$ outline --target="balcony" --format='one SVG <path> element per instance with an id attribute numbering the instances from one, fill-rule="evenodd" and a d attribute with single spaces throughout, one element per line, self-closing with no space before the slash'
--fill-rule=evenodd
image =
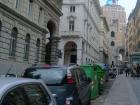
<path id="1" fill-rule="evenodd" d="M 82 37 L 82 35 L 80 31 L 61 31 L 60 34 L 61 37 L 74 37 L 72 38 Z"/>

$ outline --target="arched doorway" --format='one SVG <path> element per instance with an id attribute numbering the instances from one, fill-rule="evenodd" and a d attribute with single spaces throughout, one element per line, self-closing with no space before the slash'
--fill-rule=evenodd
<path id="1" fill-rule="evenodd" d="M 53 42 L 52 44 L 53 39 L 56 29 L 55 23 L 53 21 L 49 21 L 47 25 L 47 26 L 49 33 L 47 35 L 49 41 L 46 45 L 46 52 L 45 59 L 45 63 L 50 64 L 51 64 L 51 60 L 52 54 L 51 55 L 52 50 L 52 46 Z"/>
<path id="2" fill-rule="evenodd" d="M 73 42 L 67 42 L 64 47 L 64 64 L 75 63 L 77 63 L 77 45 Z"/>

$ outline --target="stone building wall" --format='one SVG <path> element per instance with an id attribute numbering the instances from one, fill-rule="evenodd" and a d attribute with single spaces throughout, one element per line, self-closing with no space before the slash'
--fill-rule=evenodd
<path id="1" fill-rule="evenodd" d="M 11 72 L 17 73 L 20 74 L 27 67 L 33 65 L 31 64 L 40 63 L 45 63 L 46 45 L 46 35 L 49 33 L 48 27 L 50 27 L 56 30 L 53 30 L 53 36 L 52 40 L 53 40 L 57 39 L 54 37 L 59 37 L 59 18 L 62 14 L 60 10 L 60 7 L 55 4 L 49 0 L 44 2 L 43 0 L 1 0 L 0 3 L 0 24 L 1 22 L 0 29 L 0 67 L 3 67 L 0 71 L 0 73 L 4 73 L 11 67 L 12 67 Z M 10 56 L 9 52 L 10 54 L 11 41 L 13 41 L 12 33 L 12 29 L 16 29 L 17 31 L 17 35 L 15 49 L 15 55 Z M 25 42 L 27 33 L 28 35 L 29 33 L 30 39 L 29 54 L 28 59 L 25 59 L 25 50 L 26 42 Z M 57 57 L 55 58 L 51 57 L 51 61 L 49 62 L 53 61 L 53 63 L 57 63 L 58 59 L 56 50 L 58 49 L 57 47 L 57 43 L 53 46 L 52 44 L 52 47 L 55 52 L 54 52 L 50 54 Z M 39 39 L 40 43 L 38 52 L 37 51 L 37 39 Z M 48 26 L 48 21 L 49 23 L 51 20 L 51 22 Z M 50 36 L 47 37 L 48 39 Z M 38 56 L 36 54 L 38 53 Z"/>

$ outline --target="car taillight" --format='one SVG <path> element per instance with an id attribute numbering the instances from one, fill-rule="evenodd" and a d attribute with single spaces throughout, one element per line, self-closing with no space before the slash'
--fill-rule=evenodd
<path id="1" fill-rule="evenodd" d="M 74 83 L 74 78 L 73 80 L 72 75 L 73 74 L 69 73 L 67 75 L 67 83 L 70 84 Z"/>

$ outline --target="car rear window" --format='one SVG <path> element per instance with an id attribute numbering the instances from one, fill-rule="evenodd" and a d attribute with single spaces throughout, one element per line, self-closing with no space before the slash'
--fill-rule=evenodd
<path id="1" fill-rule="evenodd" d="M 24 74 L 24 77 L 36 79 L 41 79 L 47 84 L 59 84 L 63 83 L 66 77 L 65 74 L 66 76 L 66 70 L 62 68 L 46 68 L 48 69 L 42 68 L 30 68 L 32 69 L 27 69 Z"/>

